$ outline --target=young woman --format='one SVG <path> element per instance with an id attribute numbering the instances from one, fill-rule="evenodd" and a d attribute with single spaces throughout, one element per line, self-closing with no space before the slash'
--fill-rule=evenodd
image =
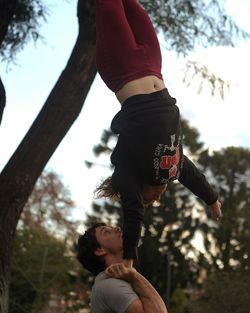
<path id="1" fill-rule="evenodd" d="M 170 96 L 162 78 L 161 69 L 161 53 L 156 33 L 146 11 L 134 0 L 96 0 L 96 62 L 98 71 L 104 82 L 115 94 L 121 105 L 121 109 L 112 121 L 111 130 L 118 135 L 118 141 L 110 159 L 114 167 L 113 175 L 104 181 L 97 189 L 97 195 L 121 200 L 124 220 L 123 231 L 124 263 L 131 264 L 131 260 L 136 258 L 136 249 L 140 235 L 145 207 L 161 197 L 167 188 L 167 184 L 176 179 L 212 207 L 213 216 L 217 218 L 221 215 L 220 208 L 221 204 L 218 200 L 218 195 L 211 187 L 204 176 L 187 157 L 183 155 L 179 108 L 175 105 L 177 100 Z"/>

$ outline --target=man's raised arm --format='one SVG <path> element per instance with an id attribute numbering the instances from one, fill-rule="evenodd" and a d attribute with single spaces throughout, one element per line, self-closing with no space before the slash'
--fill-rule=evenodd
<path id="1" fill-rule="evenodd" d="M 132 287 L 138 296 L 140 298 L 135 300 L 129 305 L 125 313 L 167 313 L 167 309 L 162 299 L 158 293 L 148 280 L 133 268 L 129 268 L 121 263 L 113 264 L 106 269 L 106 274 L 112 277 L 124 280 L 130 283 Z"/>

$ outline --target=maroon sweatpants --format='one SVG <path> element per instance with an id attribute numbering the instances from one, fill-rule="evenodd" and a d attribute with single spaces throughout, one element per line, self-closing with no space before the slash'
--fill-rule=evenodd
<path id="1" fill-rule="evenodd" d="M 96 60 L 97 70 L 105 83 L 115 93 L 121 89 L 127 82 L 149 75 L 154 75 L 162 79 L 161 70 L 161 54 L 158 40 L 153 26 L 147 13 L 136 0 L 96 0 Z"/>

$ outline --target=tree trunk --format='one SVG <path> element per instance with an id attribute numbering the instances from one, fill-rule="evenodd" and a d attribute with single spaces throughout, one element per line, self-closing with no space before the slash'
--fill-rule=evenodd
<path id="1" fill-rule="evenodd" d="M 30 129 L 5 167 L 0 175 L 0 313 L 7 313 L 8 291 L 8 287 L 10 268 L 10 262 L 17 223 L 23 208 L 30 194 L 37 179 L 48 161 L 67 132 L 80 113 L 87 95 L 96 73 L 95 62 L 95 18 L 94 14 L 95 8 L 92 0 L 79 0 L 78 5 L 79 33 L 77 40 L 67 65 L 62 73 L 39 114 Z"/>
<path id="2" fill-rule="evenodd" d="M 5 89 L 1 79 L 1 76 L 0 78 L 0 124 L 1 124 L 3 113 L 5 106 L 6 102 L 6 98 Z"/>

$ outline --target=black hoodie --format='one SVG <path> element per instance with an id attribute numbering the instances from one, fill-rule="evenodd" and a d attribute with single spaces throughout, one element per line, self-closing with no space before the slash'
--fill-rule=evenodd
<path id="1" fill-rule="evenodd" d="M 136 95 L 129 98 L 123 103 L 121 109 L 114 118 L 111 124 L 111 130 L 118 135 L 118 140 L 115 148 L 111 156 L 111 161 L 115 168 L 112 177 L 112 187 L 120 193 L 123 212 L 123 237 L 124 259 L 136 258 L 136 249 L 140 236 L 144 213 L 144 209 L 141 198 L 142 187 L 144 184 L 155 185 L 167 184 L 176 179 L 209 205 L 213 204 L 218 199 L 218 195 L 210 186 L 205 177 L 187 157 L 183 155 L 182 146 L 182 139 L 179 108 L 175 105 L 176 100 L 169 95 L 167 89 L 148 94 Z"/>

